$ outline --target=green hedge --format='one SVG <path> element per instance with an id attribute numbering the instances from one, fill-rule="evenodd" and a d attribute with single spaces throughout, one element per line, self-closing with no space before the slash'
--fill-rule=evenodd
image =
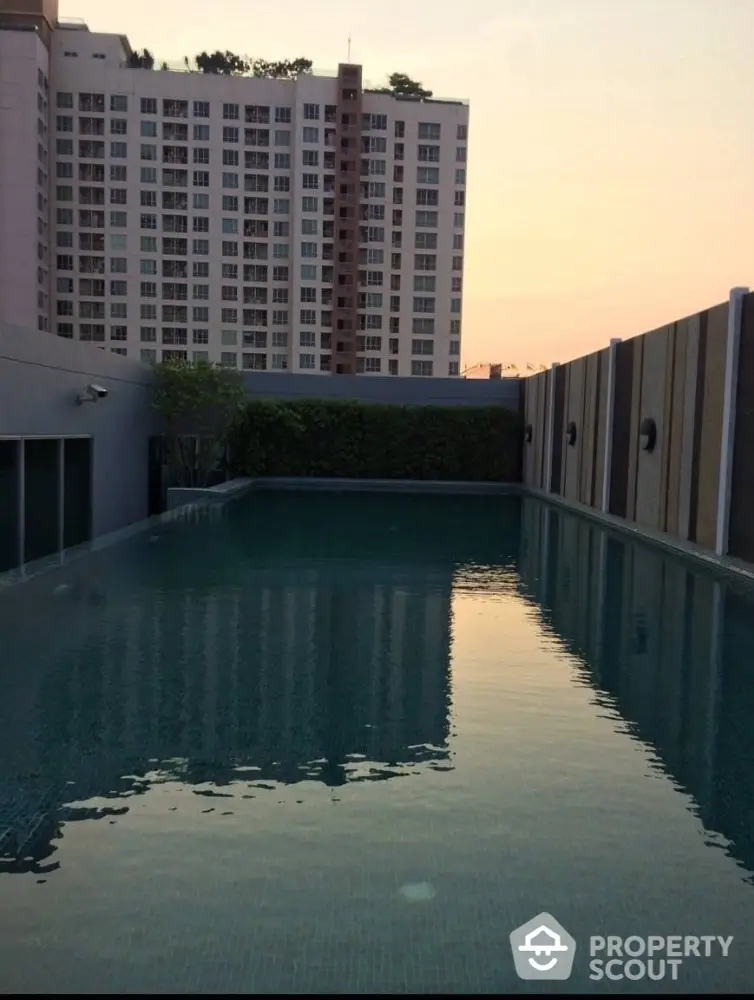
<path id="1" fill-rule="evenodd" d="M 522 427 L 520 415 L 501 406 L 463 407 L 380 405 L 357 402 L 312 400 L 277 401 L 254 400 L 247 406 L 230 439 L 231 469 L 235 476 L 295 476 L 396 479 L 517 482 L 521 480 Z"/>

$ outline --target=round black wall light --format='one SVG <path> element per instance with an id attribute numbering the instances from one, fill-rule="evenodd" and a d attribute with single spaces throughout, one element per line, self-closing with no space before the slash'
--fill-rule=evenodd
<path id="1" fill-rule="evenodd" d="M 524 438 L 525 442 L 529 443 L 532 441 L 533 433 L 533 429 L 531 424 L 526 424 L 524 431 Z"/>
<path id="2" fill-rule="evenodd" d="M 651 418 L 645 418 L 640 425 L 639 432 L 641 449 L 648 452 L 652 452 L 656 444 L 657 434 L 656 422 Z"/>
<path id="3" fill-rule="evenodd" d="M 568 445 L 574 446 L 577 438 L 577 428 L 575 422 L 572 421 L 568 423 L 566 432 L 567 440 Z"/>

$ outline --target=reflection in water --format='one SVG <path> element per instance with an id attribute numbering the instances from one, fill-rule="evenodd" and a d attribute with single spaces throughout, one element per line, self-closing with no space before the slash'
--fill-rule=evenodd
<path id="1" fill-rule="evenodd" d="M 752 593 L 700 573 L 697 567 L 648 546 L 628 544 L 619 536 L 611 536 L 592 523 L 528 499 L 523 501 L 521 551 L 519 565 L 522 592 L 537 605 L 544 626 L 557 635 L 584 666 L 584 679 L 595 689 L 595 702 L 620 718 L 621 729 L 654 748 L 658 767 L 693 798 L 693 806 L 715 846 L 725 846 L 737 863 L 754 874 L 754 682 L 752 678 Z"/>
<path id="2" fill-rule="evenodd" d="M 48 873 L 59 865 L 54 856 L 65 823 L 78 819 L 111 819 L 128 809 L 128 800 L 163 782 L 178 782 L 206 798 L 253 796 L 268 789 L 312 779 L 334 788 L 347 782 L 383 780 L 453 767 L 449 750 L 451 598 L 454 573 L 478 572 L 492 553 L 499 574 L 514 561 L 518 535 L 518 507 L 501 512 L 497 540 L 490 545 L 489 498 L 438 498 L 430 507 L 422 497 L 310 495 L 303 507 L 300 496 L 264 494 L 230 507 L 224 517 L 188 526 L 175 524 L 133 539 L 2 595 L 0 619 L 10 653 L 0 693 L 0 871 Z M 114 807 L 91 808 L 80 803 L 116 799 Z M 473 514 L 478 503 L 488 516 L 480 521 Z M 40 608 L 48 630 L 39 635 Z"/>

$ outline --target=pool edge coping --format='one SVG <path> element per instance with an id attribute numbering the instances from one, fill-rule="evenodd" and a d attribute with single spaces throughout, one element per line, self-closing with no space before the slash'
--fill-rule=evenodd
<path id="1" fill-rule="evenodd" d="M 587 505 L 535 487 L 522 485 L 521 495 L 528 496 L 596 522 L 612 532 L 627 535 L 637 542 L 657 547 L 673 555 L 699 563 L 712 572 L 743 583 L 754 585 L 754 565 L 727 555 L 721 556 L 697 544 L 673 536 L 667 533 L 628 521 L 616 515 L 601 511 Z"/>
<path id="2" fill-rule="evenodd" d="M 106 549 L 120 542 L 168 523 L 186 520 L 206 510 L 213 505 L 205 501 L 199 501 L 185 504 L 152 516 L 131 523 L 113 531 L 104 533 L 90 540 L 0 573 L 0 595 L 6 590 L 24 583 L 46 572 L 65 567 L 87 555 Z"/>

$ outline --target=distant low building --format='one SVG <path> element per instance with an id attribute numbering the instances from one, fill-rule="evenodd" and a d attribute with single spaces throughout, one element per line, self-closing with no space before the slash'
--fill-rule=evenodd
<path id="1" fill-rule="evenodd" d="M 467 367 L 461 372 L 463 378 L 484 379 L 518 378 L 524 377 L 547 370 L 548 366 L 541 363 L 527 363 L 519 365 L 501 362 L 481 363 Z"/>

